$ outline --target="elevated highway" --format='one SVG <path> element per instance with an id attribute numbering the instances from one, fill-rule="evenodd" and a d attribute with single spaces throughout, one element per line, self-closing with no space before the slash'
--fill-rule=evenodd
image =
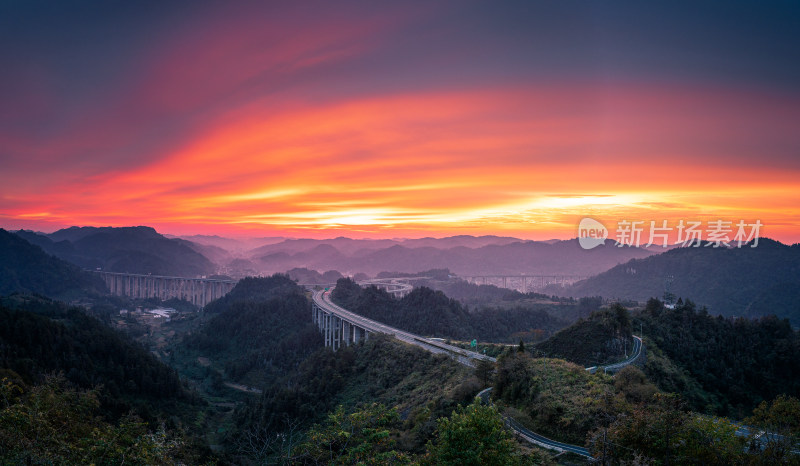
<path id="1" fill-rule="evenodd" d="M 163 300 L 174 298 L 186 300 L 199 307 L 203 307 L 210 302 L 223 296 L 231 291 L 236 284 L 237 280 L 229 280 L 164 276 L 145 274 L 135 274 L 98 271 L 90 271 L 97 274 L 103 279 L 111 294 L 121 296 L 127 296 L 133 298 L 157 298 Z"/>
<path id="2" fill-rule="evenodd" d="M 494 358 L 417 335 L 392 327 L 351 312 L 332 302 L 330 296 L 330 291 L 320 290 L 313 293 L 312 317 L 325 338 L 325 345 L 336 349 L 368 339 L 369 334 L 384 334 L 434 353 L 447 354 L 460 363 L 472 367 L 478 359 L 496 362 Z M 530 431 L 512 418 L 505 416 L 505 423 L 520 438 L 538 446 L 561 452 L 568 452 L 591 458 L 589 451 L 583 447 L 556 441 Z M 636 361 L 642 354 L 642 339 L 638 336 L 634 336 L 634 346 L 631 356 L 624 361 L 606 366 L 585 368 L 592 373 L 600 369 L 606 372 L 614 372 Z M 482 391 L 479 395 L 484 402 L 489 402 L 491 388 Z"/>
<path id="3" fill-rule="evenodd" d="M 392 336 L 402 341 L 422 348 L 430 352 L 450 355 L 459 362 L 472 367 L 475 360 L 485 360 L 495 362 L 494 358 L 410 333 L 367 318 L 347 310 L 333 303 L 330 298 L 330 291 L 318 290 L 313 293 L 312 318 L 324 336 L 326 346 L 336 349 L 367 339 L 369 334 L 383 334 Z"/>

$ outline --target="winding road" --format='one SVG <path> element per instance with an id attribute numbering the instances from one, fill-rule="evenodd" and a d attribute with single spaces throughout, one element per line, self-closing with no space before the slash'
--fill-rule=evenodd
<path id="1" fill-rule="evenodd" d="M 495 358 L 464 349 L 398 329 L 367 318 L 347 310 L 332 302 L 329 290 L 320 290 L 313 292 L 312 297 L 316 305 L 337 316 L 342 319 L 352 322 L 372 333 L 379 333 L 393 336 L 397 339 L 424 349 L 433 353 L 450 354 L 457 362 L 473 368 L 476 360 L 484 360 L 496 362 Z M 570 452 L 586 457 L 592 457 L 586 448 L 556 441 L 535 433 L 526 428 L 510 417 L 504 416 L 506 425 L 515 432 L 518 437 L 538 446 L 561 452 Z M 634 335 L 634 347 L 631 356 L 624 361 L 606 366 L 596 366 L 585 368 L 592 373 L 601 369 L 605 372 L 613 372 L 636 361 L 640 356 L 643 345 L 640 337 Z M 477 394 L 486 403 L 490 403 L 490 387 Z"/>

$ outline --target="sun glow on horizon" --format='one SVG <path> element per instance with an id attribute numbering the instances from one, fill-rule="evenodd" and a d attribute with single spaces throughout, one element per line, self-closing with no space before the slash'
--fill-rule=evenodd
<path id="1" fill-rule="evenodd" d="M 432 7 L 396 6 L 390 11 L 342 5 L 313 12 L 287 4 L 274 9 L 257 7 L 201 8 L 180 28 L 167 27 L 152 41 L 137 28 L 128 36 L 108 38 L 135 50 L 124 60 L 57 43 L 52 54 L 23 48 L 37 66 L 12 63 L 8 89 L 17 89 L 0 110 L 0 227 L 52 230 L 71 225 L 150 225 L 165 233 L 246 234 L 332 236 L 354 234 L 374 237 L 506 234 L 528 239 L 573 238 L 579 218 L 592 215 L 612 223 L 620 220 L 761 219 L 766 234 L 786 242 L 800 242 L 800 159 L 797 154 L 800 95 L 793 89 L 742 82 L 722 85 L 712 79 L 686 79 L 666 65 L 653 71 L 608 67 L 620 74 L 603 74 L 592 60 L 565 65 L 558 55 L 532 46 L 551 33 L 526 26 L 516 32 L 530 41 L 509 41 L 497 33 L 515 25 L 508 18 L 489 28 L 485 14 L 476 15 L 471 27 L 453 20 L 447 5 Z M 93 65 L 84 70 L 58 67 L 70 51 Z M 558 43 L 573 53 L 572 43 Z"/>

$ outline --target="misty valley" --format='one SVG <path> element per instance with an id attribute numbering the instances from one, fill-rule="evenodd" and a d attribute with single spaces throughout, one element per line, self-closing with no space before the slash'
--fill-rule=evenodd
<path id="1" fill-rule="evenodd" d="M 201 464 L 503 464 L 663 463 L 758 464 L 796 463 L 800 425 L 800 337 L 797 331 L 800 248 L 765 239 L 757 249 L 679 248 L 662 251 L 606 244 L 594 250 L 581 250 L 575 241 L 538 242 L 491 236 L 409 240 L 166 237 L 147 227 L 80 228 L 45 233 L 0 230 L 0 390 L 0 456 L 4 463 Z"/>

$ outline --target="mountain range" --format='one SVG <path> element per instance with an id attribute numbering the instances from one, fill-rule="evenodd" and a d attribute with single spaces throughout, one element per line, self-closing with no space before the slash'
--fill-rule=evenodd
<path id="1" fill-rule="evenodd" d="M 17 231 L 17 235 L 38 246 L 48 253 L 86 269 L 97 269 L 114 272 L 193 277 L 215 273 L 217 267 L 202 253 L 194 243 L 180 239 L 169 239 L 157 233 L 153 228 L 144 226 L 114 228 L 110 227 L 71 227 L 48 234 L 25 231 Z"/>
<path id="2" fill-rule="evenodd" d="M 662 297 L 666 291 L 684 299 L 689 299 L 701 306 L 706 306 L 710 313 L 728 316 L 755 317 L 772 314 L 782 318 L 789 318 L 793 325 L 800 326 L 800 243 L 790 246 L 762 237 L 755 248 L 749 244 L 739 248 L 716 248 L 707 246 L 676 248 L 661 254 L 629 261 L 566 288 L 550 288 L 550 292 L 576 297 L 601 295 L 605 297 L 644 301 L 652 297 Z"/>
<path id="3" fill-rule="evenodd" d="M 331 282 L 341 275 L 392 273 L 413 273 L 433 269 L 447 269 L 458 276 L 485 275 L 571 275 L 590 277 L 569 287 L 553 286 L 544 291 L 552 295 L 578 297 L 598 296 L 643 302 L 651 297 L 664 297 L 665 291 L 707 307 L 715 315 L 755 317 L 772 314 L 790 319 L 793 325 L 800 324 L 800 245 L 790 246 L 762 237 L 756 247 L 718 248 L 706 246 L 669 249 L 665 252 L 629 247 L 618 247 L 611 241 L 590 250 L 583 250 L 576 239 L 561 241 L 528 241 L 498 236 L 457 236 L 442 238 L 398 239 L 293 239 L 272 237 L 241 240 L 207 236 L 192 237 L 195 241 L 179 238 L 167 238 L 148 226 L 118 228 L 71 227 L 48 234 L 19 230 L 15 236 L 5 231 L 2 238 L 5 251 L 3 292 L 24 291 L 60 296 L 75 290 L 102 289 L 96 282 L 76 273 L 77 268 L 56 259 L 62 259 L 84 269 L 100 269 L 108 271 L 193 277 L 222 272 L 233 277 L 292 272 L 293 277 L 303 282 Z M 24 264 L 23 274 L 9 264 Z M 242 248 L 254 244 L 259 246 L 249 250 Z M 53 276 L 68 277 L 57 281 Z"/>
<path id="4" fill-rule="evenodd" d="M 426 238 L 399 242 L 395 240 L 354 240 L 346 238 L 327 240 L 289 240 L 261 247 L 250 252 L 251 260 L 266 273 L 281 272 L 298 266 L 321 271 L 335 269 L 347 274 L 361 272 L 371 275 L 384 271 L 412 273 L 424 270 L 446 268 L 459 275 L 571 275 L 590 276 L 633 258 L 642 258 L 651 255 L 652 251 L 629 247 L 615 248 L 611 241 L 591 250 L 583 250 L 576 240 L 550 242 L 528 241 L 505 237 L 485 236 L 480 237 L 462 236 L 438 239 Z"/>
<path id="5" fill-rule="evenodd" d="M 74 264 L 66 262 L 44 252 L 39 246 L 32 244 L 20 237 L 0 228 L 0 295 L 7 295 L 15 292 L 24 293 L 35 293 L 67 300 L 78 298 L 86 294 L 99 293 L 105 292 L 105 286 L 101 280 L 82 270 Z"/>

